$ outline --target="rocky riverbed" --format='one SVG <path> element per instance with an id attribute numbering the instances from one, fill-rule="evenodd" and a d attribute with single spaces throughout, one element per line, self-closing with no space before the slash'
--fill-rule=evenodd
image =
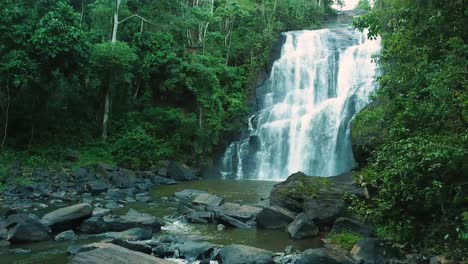
<path id="1" fill-rule="evenodd" d="M 436 259 L 414 254 L 408 247 L 396 246 L 388 242 L 375 238 L 373 228 L 346 217 L 347 197 L 351 196 L 364 197 L 362 189 L 354 185 L 349 175 L 327 178 L 309 177 L 301 173 L 293 174 L 283 183 L 248 181 L 209 180 L 199 178 L 197 172 L 177 162 L 161 161 L 150 171 L 132 171 L 103 164 L 97 164 L 68 171 L 54 171 L 36 170 L 31 175 L 41 181 L 29 186 L 12 185 L 2 194 L 0 226 L 0 252 L 5 263 L 113 263 L 322 263 L 436 263 Z M 322 239 L 329 231 L 336 232 L 353 232 L 364 238 L 349 251 Z M 9 173 L 22 173 L 19 167 Z"/>

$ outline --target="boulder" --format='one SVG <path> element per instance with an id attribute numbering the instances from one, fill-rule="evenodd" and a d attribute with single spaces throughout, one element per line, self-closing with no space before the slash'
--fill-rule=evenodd
<path id="1" fill-rule="evenodd" d="M 248 229 L 252 227 L 249 225 L 236 219 L 226 215 L 220 213 L 216 213 L 215 216 L 215 218 L 220 222 L 237 228 Z"/>
<path id="2" fill-rule="evenodd" d="M 85 185 L 86 190 L 92 194 L 95 195 L 105 192 L 109 189 L 108 188 L 107 184 L 103 181 L 99 180 L 95 180 L 90 182 Z"/>
<path id="3" fill-rule="evenodd" d="M 190 169 L 174 161 L 171 161 L 168 167 L 167 172 L 167 177 L 175 180 L 182 181 L 189 181 L 198 180 L 198 179 Z"/>
<path id="4" fill-rule="evenodd" d="M 263 208 L 261 212 L 257 215 L 256 222 L 258 227 L 266 229 L 279 229 L 284 228 L 294 220 L 296 216 L 294 213 L 285 208 L 280 207 L 276 206 L 271 206 L 269 207 Z"/>
<path id="5" fill-rule="evenodd" d="M 262 208 L 253 206 L 243 205 L 238 204 L 234 203 L 224 203 L 223 205 L 216 207 L 212 208 L 214 212 L 222 213 L 223 214 L 239 220 L 243 222 L 246 222 L 250 220 L 255 220 L 257 216 L 262 210 Z"/>
<path id="6" fill-rule="evenodd" d="M 187 260 L 191 261 L 209 259 L 214 250 L 214 245 L 210 243 L 206 242 L 189 241 L 182 244 L 178 244 L 174 245 L 174 249 L 179 251 L 179 258 L 182 257 Z"/>
<path id="7" fill-rule="evenodd" d="M 335 221 L 333 225 L 332 232 L 339 233 L 345 231 L 347 231 L 359 234 L 364 237 L 373 237 L 374 233 L 373 229 L 369 226 L 363 224 L 358 221 L 348 218 L 344 217 L 340 217 L 335 220 Z"/>
<path id="8" fill-rule="evenodd" d="M 161 167 L 161 168 L 157 170 L 157 174 L 163 177 L 166 177 L 167 175 L 167 168 L 165 167 Z"/>
<path id="9" fill-rule="evenodd" d="M 88 218 L 91 217 L 93 210 L 91 205 L 86 203 L 78 204 L 53 211 L 43 216 L 42 222 L 51 228 L 55 232 L 59 232 L 67 230 L 74 229 L 83 221 Z"/>
<path id="10" fill-rule="evenodd" d="M 175 264 L 175 262 L 170 261 L 157 258 L 143 253 L 130 250 L 123 247 L 119 246 L 109 243 L 94 243 L 93 246 L 97 248 L 93 250 L 85 252 L 79 253 L 72 258 L 71 263 L 74 264 L 100 264 L 104 263 L 109 264 L 126 264 L 130 263 L 147 264 Z"/>
<path id="11" fill-rule="evenodd" d="M 104 216 L 102 215 L 97 215 L 90 218 L 89 218 L 84 221 L 79 225 L 78 229 L 81 233 L 88 234 L 97 234 L 102 233 L 107 231 L 107 228 L 106 223 L 104 220 Z"/>
<path id="12" fill-rule="evenodd" d="M 159 221 L 153 216 L 145 213 L 141 213 L 133 209 L 130 209 L 127 214 L 122 216 L 116 217 L 104 217 L 105 225 L 107 230 L 114 231 L 123 231 L 132 228 L 136 227 L 147 228 L 151 229 L 153 232 L 159 232 L 161 229 L 161 225 Z"/>
<path id="13" fill-rule="evenodd" d="M 355 245 L 350 252 L 350 254 L 354 260 L 358 263 L 365 264 L 376 264 L 387 263 L 391 259 L 397 259 L 400 254 L 399 250 L 395 247 L 389 242 L 381 239 L 373 238 L 364 238 Z"/>
<path id="14" fill-rule="evenodd" d="M 302 256 L 298 260 L 295 264 L 317 264 L 321 263 L 325 264 L 355 264 L 350 258 L 343 254 L 337 251 L 332 250 L 327 248 L 318 248 L 316 249 L 309 249 L 303 252 Z"/>
<path id="15" fill-rule="evenodd" d="M 39 221 L 28 216 L 23 214 L 14 214 L 9 216 L 6 220 L 6 224 L 5 226 L 7 230 L 7 240 L 12 243 L 21 243 L 42 241 L 47 240 L 51 238 L 51 232 L 50 228 Z"/>
<path id="16" fill-rule="evenodd" d="M 353 195 L 364 196 L 361 188 L 355 186 L 350 174 L 344 174 L 332 177 L 310 177 L 301 172 L 299 172 L 292 175 L 285 181 L 274 186 L 270 196 L 270 201 L 271 205 L 284 207 L 290 210 L 298 213 L 303 212 L 307 213 L 319 227 L 331 226 L 336 218 L 341 216 L 345 208 L 345 204 L 344 195 Z"/>
<path id="17" fill-rule="evenodd" d="M 176 198 L 177 198 L 183 201 L 190 202 L 194 200 L 198 195 L 203 194 L 207 194 L 206 192 L 198 190 L 189 189 L 185 189 L 181 191 L 175 193 Z"/>
<path id="18" fill-rule="evenodd" d="M 319 233 L 319 229 L 309 217 L 306 213 L 302 213 L 297 216 L 296 217 L 293 222 L 288 225 L 287 230 L 287 231 L 292 239 L 301 239 L 309 237 L 314 237 L 318 235 Z"/>
<path id="19" fill-rule="evenodd" d="M 204 205 L 212 207 L 215 207 L 220 205 L 224 202 L 223 198 L 215 195 L 213 195 L 206 193 L 201 193 L 203 194 L 199 194 L 192 202 L 193 204 L 198 205 Z"/>
<path id="20" fill-rule="evenodd" d="M 114 186 L 118 188 L 133 188 L 137 185 L 136 184 L 137 181 L 132 171 L 126 170 L 119 170 L 115 171 L 109 172 L 110 179 L 110 183 Z"/>
<path id="21" fill-rule="evenodd" d="M 221 263 L 226 264 L 272 264 L 276 263 L 273 260 L 274 253 L 269 251 L 248 246 L 242 245 L 230 245 L 221 249 L 216 256 L 215 259 Z"/>
<path id="22" fill-rule="evenodd" d="M 114 239 L 129 240 L 134 241 L 151 239 L 152 237 L 152 231 L 149 229 L 137 228 L 133 228 L 128 230 L 120 232 L 112 232 L 104 233 L 103 236 Z"/>
<path id="23" fill-rule="evenodd" d="M 148 245 L 136 242 L 133 242 L 120 239 L 113 239 L 110 243 L 126 248 L 133 251 L 136 251 L 151 255 L 152 251 L 152 248 L 149 246 Z"/>
<path id="24" fill-rule="evenodd" d="M 74 231 L 73 230 L 69 230 L 58 234 L 58 235 L 55 236 L 55 241 L 67 241 L 76 239 L 77 237 Z"/>

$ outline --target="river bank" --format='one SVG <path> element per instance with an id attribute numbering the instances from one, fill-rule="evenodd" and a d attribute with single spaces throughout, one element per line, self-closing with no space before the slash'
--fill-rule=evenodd
<path id="1" fill-rule="evenodd" d="M 101 164 L 76 169 L 70 172 L 51 172 L 45 171 L 32 173 L 41 177 L 44 181 L 28 186 L 9 186 L 2 196 L 1 204 L 3 216 L 0 221 L 1 254 L 6 263 L 79 263 L 81 257 L 94 262 L 90 249 L 117 254 L 123 254 L 121 247 L 174 261 L 189 263 L 220 260 L 224 263 L 313 263 L 310 259 L 325 257 L 334 263 L 353 263 L 361 258 L 369 258 L 367 254 L 398 263 L 414 263 L 403 250 L 388 243 L 393 253 L 389 255 L 379 249 L 371 249 L 375 243 L 382 244 L 381 240 L 367 237 L 374 237 L 371 227 L 345 217 L 347 200 L 345 194 L 363 196 L 362 190 L 353 184 L 349 174 L 330 178 L 308 177 L 300 173 L 293 175 L 282 183 L 262 181 L 237 181 L 199 178 L 192 170 L 176 162 L 161 161 L 155 171 L 136 172 Z M 360 246 L 349 252 L 326 238 L 330 230 L 359 232 Z M 231 262 L 229 255 L 245 254 L 250 260 L 257 259 L 261 262 Z M 97 241 L 103 244 L 88 245 Z"/>

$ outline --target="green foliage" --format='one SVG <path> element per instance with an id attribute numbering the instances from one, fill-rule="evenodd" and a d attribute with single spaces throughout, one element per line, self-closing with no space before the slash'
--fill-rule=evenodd
<path id="1" fill-rule="evenodd" d="M 138 127 L 126 133 L 113 144 L 112 151 L 113 156 L 118 165 L 128 168 L 135 169 L 149 169 L 153 163 L 161 158 L 161 154 L 159 148 L 160 142 L 159 142 L 145 132 L 144 128 Z"/>
<path id="2" fill-rule="evenodd" d="M 466 7 L 462 1 L 439 2 L 435 1 L 386 0 L 378 1 L 370 13 L 356 19 L 353 24 L 361 30 L 368 29 L 370 38 L 381 34 L 383 48 L 378 58 L 382 74 L 379 80 L 381 87 L 376 98 L 380 106 L 363 112 L 356 119 L 356 130 L 352 133 L 367 137 L 382 135 L 373 144 L 372 151 L 368 152 L 369 164 L 360 171 L 364 183 L 374 187 L 376 195 L 370 202 L 353 201 L 353 210 L 380 225 L 379 232 L 381 236 L 403 242 L 409 242 L 458 256 L 466 256 L 468 245 L 463 239 L 466 228 L 462 215 L 468 210 L 466 185 L 467 127 L 467 97 L 466 60 L 468 52 L 466 41 Z"/>
<path id="3" fill-rule="evenodd" d="M 338 232 L 331 232 L 325 237 L 331 241 L 331 242 L 340 246 L 344 249 L 348 251 L 352 249 L 355 244 L 359 242 L 362 238 L 359 234 L 347 231 L 336 233 Z"/>
<path id="4" fill-rule="evenodd" d="M 359 0 L 358 4 L 355 9 L 360 10 L 364 10 L 368 11 L 371 10 L 371 6 L 370 5 L 369 0 Z"/>

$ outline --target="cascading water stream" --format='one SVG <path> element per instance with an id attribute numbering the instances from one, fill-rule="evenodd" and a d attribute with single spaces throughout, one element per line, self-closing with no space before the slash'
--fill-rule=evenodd
<path id="1" fill-rule="evenodd" d="M 280 58 L 274 62 L 270 77 L 257 91 L 258 112 L 248 119 L 249 127 L 248 136 L 237 142 L 233 142 L 227 149 L 222 159 L 221 173 L 226 178 L 270 180 L 282 180 L 294 172 L 301 171 L 309 175 L 320 176 L 332 176 L 351 170 L 355 164 L 351 149 L 349 124 L 356 113 L 369 103 L 370 94 L 377 88 L 375 83 L 376 65 L 371 58 L 380 48 L 379 40 L 367 40 L 364 34 L 345 27 L 340 29 L 325 29 L 310 31 L 298 31 L 283 33 L 285 37 Z"/>

